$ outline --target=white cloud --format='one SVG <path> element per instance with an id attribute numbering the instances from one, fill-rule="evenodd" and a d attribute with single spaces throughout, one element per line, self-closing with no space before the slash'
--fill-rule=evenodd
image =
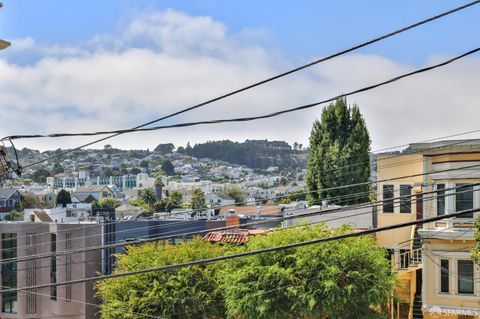
<path id="1" fill-rule="evenodd" d="M 40 44 L 31 38 L 14 40 L 6 59 L 0 60 L 0 107 L 3 113 L 0 119 L 0 136 L 21 133 L 47 133 L 63 131 L 89 131 L 131 127 L 259 80 L 289 68 L 288 62 L 277 53 L 258 44 L 258 36 L 265 33 L 248 30 L 239 34 L 229 34 L 224 24 L 207 17 L 194 17 L 172 10 L 137 17 L 116 34 L 100 34 L 85 43 L 69 45 Z M 480 111 L 478 104 L 480 93 L 476 87 L 480 58 L 469 58 L 433 72 L 350 98 L 349 102 L 358 102 L 370 128 L 374 149 L 459 132 L 475 128 Z M 414 68 L 380 56 L 353 54 L 320 65 L 314 68 L 221 101 L 164 123 L 260 114 L 315 101 L 380 81 Z M 194 142 L 231 138 L 237 140 L 261 138 L 279 139 L 306 143 L 313 119 L 320 115 L 320 108 L 262 121 L 170 130 L 120 136 L 111 141 L 114 146 L 124 148 L 153 148 L 158 143 L 171 141 L 178 145 Z M 29 140 L 17 144 L 41 149 L 67 147 L 85 142 L 84 138 L 57 140 Z M 17 54 L 38 56 L 29 64 L 12 62 Z M 439 57 L 433 57 L 429 63 L 437 62 Z M 249 34 L 256 39 L 248 40 Z"/>

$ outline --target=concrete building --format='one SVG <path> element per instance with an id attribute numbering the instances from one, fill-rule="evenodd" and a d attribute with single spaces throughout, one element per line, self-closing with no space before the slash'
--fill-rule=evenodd
<path id="1" fill-rule="evenodd" d="M 101 244 L 101 229 L 99 224 L 91 223 L 69 224 L 16 222 L 0 223 L 1 245 L 1 259 L 6 259 L 46 253 L 52 253 L 90 246 L 95 246 Z M 33 291 L 4 293 L 0 296 L 1 308 L 0 317 L 6 319 L 21 318 L 67 318 L 76 319 L 97 318 L 98 308 L 88 303 L 98 304 L 93 295 L 93 283 L 88 282 L 48 288 L 43 288 Z M 100 251 L 87 252 L 58 256 L 53 255 L 46 258 L 16 262 L 2 263 L 1 280 L 3 286 L 12 288 L 59 282 L 95 276 L 101 269 L 100 265 L 101 255 Z"/>
<path id="2" fill-rule="evenodd" d="M 480 295 L 479 270 L 472 262 L 470 251 L 474 244 L 474 219 L 480 214 L 476 213 L 456 218 L 450 218 L 416 227 L 407 227 L 390 231 L 377 233 L 377 241 L 392 252 L 392 269 L 397 273 L 400 283 L 397 293 L 399 299 L 392 307 L 391 318 L 480 318 Z M 460 140 L 429 143 L 413 144 L 401 155 L 379 155 L 377 161 L 377 176 L 379 181 L 413 174 L 418 176 L 393 181 L 377 183 L 377 198 L 384 201 L 382 206 L 378 210 L 377 219 L 379 227 L 429 217 L 445 215 L 464 210 L 480 207 L 480 187 L 472 184 L 480 182 L 480 143 L 476 140 Z M 413 195 L 401 200 L 393 200 L 393 197 Z M 448 190 L 460 186 L 464 188 Z"/>

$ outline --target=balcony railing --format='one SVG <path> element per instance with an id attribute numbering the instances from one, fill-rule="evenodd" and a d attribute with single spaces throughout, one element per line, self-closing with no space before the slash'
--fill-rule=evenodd
<path id="1" fill-rule="evenodd" d="M 405 270 L 411 267 L 418 267 L 422 262 L 422 255 L 421 248 L 417 248 L 417 249 L 410 250 L 406 252 L 400 253 L 399 256 L 396 269 L 399 270 Z"/>

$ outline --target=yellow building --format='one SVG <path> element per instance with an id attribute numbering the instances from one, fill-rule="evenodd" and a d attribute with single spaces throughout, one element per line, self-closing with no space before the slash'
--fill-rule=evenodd
<path id="1" fill-rule="evenodd" d="M 386 232 L 377 233 L 377 239 L 380 244 L 390 250 L 392 255 L 392 268 L 398 275 L 400 286 L 398 290 L 399 300 L 393 303 L 391 318 L 480 318 L 480 292 L 479 271 L 470 258 L 470 251 L 474 242 L 473 237 L 473 219 L 478 213 L 467 216 L 447 219 L 417 227 L 413 226 Z M 377 211 L 377 225 L 382 226 L 461 211 L 467 209 L 480 207 L 480 186 L 470 184 L 480 183 L 480 142 L 475 140 L 462 140 L 412 144 L 405 153 L 394 155 L 380 155 L 377 160 L 377 177 L 379 181 L 397 178 L 401 176 L 416 175 L 409 178 L 377 183 L 377 198 L 384 201 Z M 388 201 L 389 198 L 411 195 L 411 198 Z M 464 188 L 451 189 L 460 186 Z"/>

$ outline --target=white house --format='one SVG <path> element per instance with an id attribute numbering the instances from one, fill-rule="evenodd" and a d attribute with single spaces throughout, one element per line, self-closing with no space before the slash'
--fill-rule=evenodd
<path id="1" fill-rule="evenodd" d="M 235 200 L 231 197 L 222 193 L 210 193 L 206 195 L 205 196 L 205 202 L 206 204 L 212 206 L 210 207 L 222 206 L 235 205 Z"/>

